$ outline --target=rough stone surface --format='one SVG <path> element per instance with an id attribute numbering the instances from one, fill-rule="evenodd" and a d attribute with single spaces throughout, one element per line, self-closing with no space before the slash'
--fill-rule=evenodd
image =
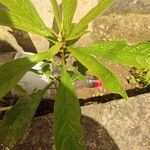
<path id="1" fill-rule="evenodd" d="M 109 103 L 103 104 L 91 104 L 93 105 L 83 107 L 83 114 L 95 119 L 98 122 L 105 127 L 105 128 L 116 143 L 118 146 L 120 150 L 131 150 L 129 149 L 136 150 L 142 150 L 140 149 L 146 150 L 150 149 L 150 112 L 149 114 L 150 106 L 150 94 L 145 94 L 147 95 L 143 95 L 131 98 L 127 102 L 122 100 L 118 101 L 114 101 Z"/>
<path id="2" fill-rule="evenodd" d="M 111 5 L 110 11 L 109 9 L 108 13 L 112 13 L 112 12 L 124 14 L 128 13 L 132 13 L 145 14 L 149 14 L 150 12 L 150 1 L 148 0 L 116 0 L 116 1 L 112 7 Z"/>
<path id="3" fill-rule="evenodd" d="M 82 123 L 85 133 L 85 139 L 87 147 L 85 148 L 88 150 L 150 150 L 150 94 L 146 94 L 130 98 L 128 101 L 122 100 L 118 100 L 102 104 L 103 103 L 97 103 L 89 105 L 82 107 L 82 112 L 83 114 L 82 119 Z M 21 141 L 14 150 L 53 150 L 54 146 L 52 133 L 53 123 L 53 115 L 51 114 L 46 116 L 35 118 L 30 125 L 27 131 Z"/>
<path id="4" fill-rule="evenodd" d="M 126 40 L 130 42 L 146 41 L 150 41 L 150 15 L 136 14 L 128 14 L 124 15 L 111 13 L 110 15 L 100 17 L 95 21 L 94 22 L 92 28 L 93 26 L 93 31 L 91 34 L 91 38 L 96 41 L 105 40 L 112 40 L 119 39 Z"/>

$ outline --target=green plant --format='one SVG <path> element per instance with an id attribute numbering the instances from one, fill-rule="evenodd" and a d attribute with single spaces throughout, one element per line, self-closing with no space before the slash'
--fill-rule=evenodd
<path id="1" fill-rule="evenodd" d="M 147 42 L 142 42 L 138 44 L 131 45 L 123 41 L 112 41 L 95 43 L 87 47 L 75 47 L 74 45 L 81 36 L 85 34 L 89 23 L 106 10 L 115 0 L 102 0 L 91 10 L 77 24 L 73 23 L 73 18 L 77 5 L 77 0 L 62 0 L 63 15 L 61 14 L 56 0 L 51 0 L 57 25 L 59 30 L 58 34 L 53 30 L 45 26 L 35 9 L 31 4 L 29 0 L 0 0 L 1 3 L 6 6 L 7 9 L 0 11 L 0 24 L 2 25 L 20 29 L 25 31 L 30 32 L 43 36 L 48 39 L 53 46 L 48 50 L 44 52 L 30 56 L 14 60 L 0 66 L 0 99 L 2 99 L 21 79 L 27 71 L 31 70 L 33 66 L 42 61 L 45 63 L 56 63 L 54 62 L 48 61 L 58 53 L 61 58 L 61 63 L 56 65 L 61 69 L 61 75 L 58 77 L 50 75 L 49 77 L 53 82 L 42 90 L 38 91 L 35 90 L 32 95 L 27 95 L 17 102 L 17 104 L 7 111 L 3 119 L 0 124 L 0 138 L 8 148 L 12 149 L 25 130 L 30 120 L 32 119 L 45 91 L 53 84 L 57 81 L 59 81 L 59 85 L 54 108 L 54 129 L 55 145 L 57 150 L 69 150 L 73 149 L 78 150 L 85 149 L 85 146 L 82 142 L 83 132 L 80 123 L 81 112 L 79 103 L 73 85 L 73 80 L 70 74 L 70 68 L 68 69 L 66 64 L 70 55 L 72 55 L 85 67 L 94 75 L 102 81 L 106 89 L 121 95 L 126 99 L 128 97 L 124 89 L 113 73 L 104 66 L 101 62 L 97 60 L 97 57 L 101 57 L 122 64 L 139 68 L 143 68 L 150 69 L 150 44 Z"/>
<path id="2" fill-rule="evenodd" d="M 138 69 L 134 67 L 133 68 L 132 67 L 130 71 L 131 75 L 131 76 L 128 80 L 128 82 L 132 84 L 133 82 L 133 84 L 138 83 L 141 88 L 145 87 L 149 87 L 150 83 L 150 70 L 144 69 Z"/>

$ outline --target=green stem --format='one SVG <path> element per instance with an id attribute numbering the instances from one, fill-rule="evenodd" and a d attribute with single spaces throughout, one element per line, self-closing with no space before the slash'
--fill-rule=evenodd
<path id="1" fill-rule="evenodd" d="M 64 40 L 63 43 L 61 50 L 62 54 L 62 64 L 65 65 L 65 49 L 66 47 L 65 46 L 66 44 Z"/>
<path id="2" fill-rule="evenodd" d="M 6 107 L 0 107 L 0 112 L 6 111 L 10 110 L 13 106 L 10 106 Z"/>
<path id="3" fill-rule="evenodd" d="M 64 49 L 62 49 L 62 62 L 64 66 L 65 64 L 65 58 Z"/>

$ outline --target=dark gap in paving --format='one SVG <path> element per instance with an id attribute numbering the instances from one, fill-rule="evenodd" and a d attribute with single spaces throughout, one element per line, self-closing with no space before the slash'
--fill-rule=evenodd
<path id="1" fill-rule="evenodd" d="M 105 103 L 110 102 L 115 100 L 119 100 L 123 98 L 119 95 L 117 94 L 113 94 L 111 93 L 103 96 L 92 97 L 87 99 L 78 99 L 80 100 L 80 104 L 82 107 L 95 103 L 99 104 L 100 103 Z M 53 113 L 54 109 L 54 100 L 44 99 L 40 104 L 37 111 L 35 116 L 37 117 L 40 116 L 45 115 L 51 113 Z M 146 87 L 148 88 L 142 88 L 140 89 L 138 88 L 127 90 L 128 96 L 131 97 L 136 96 L 150 92 L 150 87 Z M 11 98 L 13 97 L 5 97 L 5 100 L 7 101 L 1 102 L 0 101 L 0 106 L 9 106 L 11 102 L 11 105 L 14 105 L 19 98 L 17 97 Z M 0 119 L 2 119 L 5 113 L 6 112 L 0 112 Z"/>

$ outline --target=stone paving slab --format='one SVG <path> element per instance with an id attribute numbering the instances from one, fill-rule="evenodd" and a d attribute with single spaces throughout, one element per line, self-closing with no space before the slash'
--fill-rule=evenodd
<path id="1" fill-rule="evenodd" d="M 93 40 L 94 41 L 99 41 L 103 40 L 103 41 L 119 39 L 120 41 L 120 39 L 129 41 L 130 43 L 133 42 L 146 41 L 150 41 L 150 15 L 138 14 L 128 14 L 124 15 L 120 14 L 112 14 L 100 17 L 99 17 L 95 20 L 92 26 L 93 32 L 91 32 L 91 36 L 90 36 Z"/>
<path id="2" fill-rule="evenodd" d="M 116 2 L 111 7 L 108 12 L 109 13 L 119 13 L 123 14 L 130 13 L 147 14 L 150 14 L 150 1 L 148 0 L 116 0 Z"/>
<path id="3" fill-rule="evenodd" d="M 150 148 L 150 94 L 144 94 L 146 95 L 142 95 L 130 98 L 129 99 L 128 101 L 120 100 L 111 102 L 104 104 L 93 104 L 82 108 L 83 112 L 83 114 L 91 118 L 95 119 L 99 124 L 103 125 L 113 139 L 116 143 L 120 150 L 149 150 Z"/>
<path id="4" fill-rule="evenodd" d="M 85 132 L 85 136 L 87 148 L 87 150 L 150 150 L 150 93 L 146 93 L 148 94 L 140 95 L 135 97 L 131 97 L 128 101 L 123 100 L 114 100 L 114 101 L 102 104 L 103 103 L 95 103 L 82 107 L 82 124 L 84 128 Z M 51 114 L 45 116 L 34 119 L 28 129 L 21 141 L 17 146 L 15 150 L 54 150 L 52 131 L 53 125 L 53 115 Z"/>

